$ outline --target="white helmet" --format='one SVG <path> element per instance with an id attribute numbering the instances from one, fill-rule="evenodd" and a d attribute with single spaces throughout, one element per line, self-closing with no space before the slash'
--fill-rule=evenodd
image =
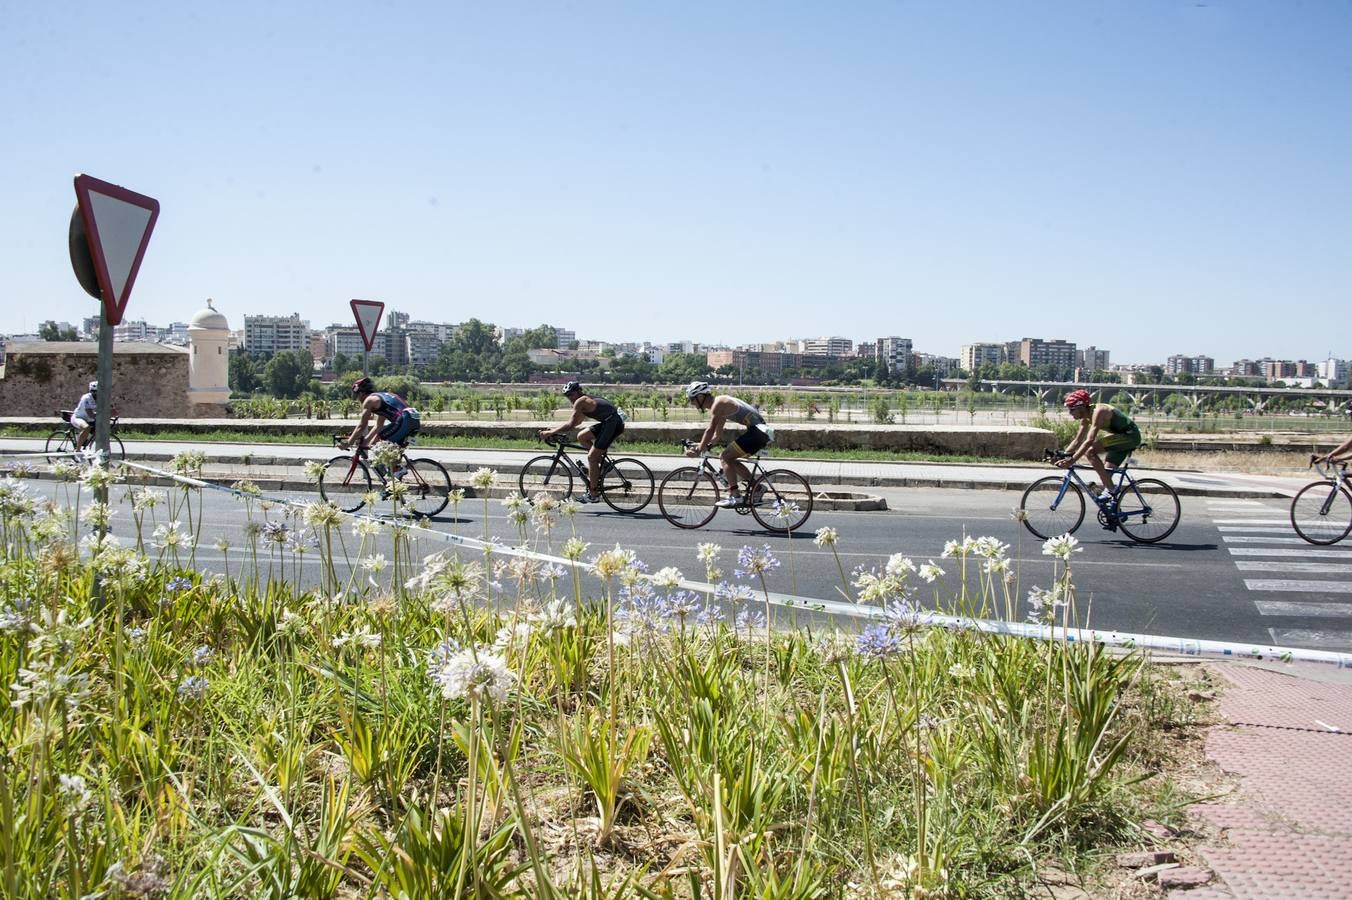
<path id="1" fill-rule="evenodd" d="M 88 390 L 91 394 L 97 392 L 99 386 L 97 380 L 90 382 L 88 386 Z"/>
<path id="2" fill-rule="evenodd" d="M 688 400 L 702 394 L 711 394 L 712 392 L 708 383 L 701 381 L 694 381 L 686 388 L 685 393 Z"/>

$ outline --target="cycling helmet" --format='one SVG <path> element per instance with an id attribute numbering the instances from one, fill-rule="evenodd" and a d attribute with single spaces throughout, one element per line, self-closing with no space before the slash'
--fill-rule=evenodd
<path id="1" fill-rule="evenodd" d="M 97 392 L 99 386 L 97 380 L 91 381 L 88 385 L 88 390 L 91 394 Z"/>
<path id="2" fill-rule="evenodd" d="M 685 393 L 687 400 L 695 399 L 695 396 L 712 394 L 711 388 L 707 382 L 699 381 L 694 381 L 686 388 Z"/>
<path id="3" fill-rule="evenodd" d="M 364 376 L 352 384 L 352 393 L 374 393 L 374 384 L 368 376 Z"/>
<path id="4" fill-rule="evenodd" d="M 1077 389 L 1067 394 L 1064 401 L 1066 407 L 1071 408 L 1083 405 L 1088 406 L 1092 401 L 1091 396 L 1087 390 L 1081 389 Z"/>
<path id="5" fill-rule="evenodd" d="M 583 388 L 579 381 L 570 381 L 565 384 L 562 389 L 562 393 L 566 395 L 575 391 L 580 392 L 584 389 Z"/>

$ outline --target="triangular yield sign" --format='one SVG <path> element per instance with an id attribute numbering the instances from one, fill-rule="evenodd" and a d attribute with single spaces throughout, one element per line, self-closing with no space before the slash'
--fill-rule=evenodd
<path id="1" fill-rule="evenodd" d="M 88 237 L 88 242 L 108 323 L 115 326 L 121 321 L 160 209 L 157 200 L 81 173 L 74 178 L 78 206 Z"/>
<path id="2" fill-rule="evenodd" d="M 353 299 L 350 303 L 356 321 L 357 327 L 364 343 L 365 349 L 369 352 L 372 348 L 384 307 L 384 302 L 376 301 Z"/>

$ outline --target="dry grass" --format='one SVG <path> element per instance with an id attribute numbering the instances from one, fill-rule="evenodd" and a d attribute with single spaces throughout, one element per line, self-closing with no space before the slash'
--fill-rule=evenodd
<path id="1" fill-rule="evenodd" d="M 1214 472 L 1235 472 L 1247 474 L 1298 477 L 1310 473 L 1308 467 L 1309 451 L 1258 450 L 1248 451 L 1185 451 L 1140 449 L 1134 454 L 1138 464 L 1145 468 L 1174 469 Z"/>

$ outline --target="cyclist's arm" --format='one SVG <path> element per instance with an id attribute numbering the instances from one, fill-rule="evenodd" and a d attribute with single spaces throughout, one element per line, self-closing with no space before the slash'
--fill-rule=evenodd
<path id="1" fill-rule="evenodd" d="M 721 440 L 724 425 L 732 408 L 736 408 L 734 404 L 727 404 L 717 401 L 710 407 L 711 420 L 701 437 L 698 445 L 695 449 L 696 453 L 702 453 L 715 443 Z"/>
<path id="2" fill-rule="evenodd" d="M 1352 458 L 1352 437 L 1350 437 L 1321 458 L 1321 461 L 1327 462 L 1338 461 L 1345 459 Z"/>
<path id="3" fill-rule="evenodd" d="M 573 413 L 568 421 L 552 429 L 545 429 L 540 432 L 541 438 L 555 437 L 571 430 L 579 425 L 585 417 L 586 413 L 595 408 L 595 402 L 586 397 L 581 397 L 574 403 Z M 585 406 L 590 402 L 590 407 Z"/>
<path id="4" fill-rule="evenodd" d="M 376 427 L 379 424 L 379 398 L 372 394 L 366 398 L 362 405 L 362 413 L 358 424 L 344 442 L 346 444 L 351 444 L 363 438 L 372 436 L 365 433 L 369 430 L 374 431 L 375 427 L 371 424 L 372 418 L 376 418 Z"/>
<path id="5" fill-rule="evenodd" d="M 1092 426 L 1091 420 L 1087 419 L 1081 422 L 1069 445 L 1065 448 L 1064 453 L 1073 458 L 1077 458 L 1076 454 L 1081 445 L 1084 441 Z"/>

